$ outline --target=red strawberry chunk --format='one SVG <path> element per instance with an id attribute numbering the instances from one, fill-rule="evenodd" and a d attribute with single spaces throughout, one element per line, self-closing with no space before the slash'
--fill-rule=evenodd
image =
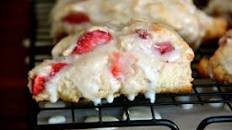
<path id="1" fill-rule="evenodd" d="M 36 96 L 43 91 L 45 87 L 46 77 L 42 76 L 36 76 L 33 80 L 32 92 L 34 96 L 35 95 Z"/>
<path id="2" fill-rule="evenodd" d="M 51 65 L 51 69 L 48 76 L 35 76 L 35 78 L 33 80 L 32 90 L 32 94 L 36 96 L 41 93 L 44 89 L 45 88 L 45 84 L 48 80 L 49 79 L 55 76 L 63 67 L 67 65 L 67 63 L 55 63 Z"/>
<path id="3" fill-rule="evenodd" d="M 121 54 L 117 52 L 115 52 L 114 54 L 113 52 L 112 59 L 111 71 L 112 75 L 116 78 L 119 78 L 122 72 L 122 67 L 120 63 L 120 60 Z"/>
<path id="4" fill-rule="evenodd" d="M 86 53 L 91 51 L 96 47 L 101 44 L 105 44 L 112 39 L 112 37 L 110 33 L 103 31 L 99 30 L 95 30 L 95 31 L 88 32 L 82 35 L 78 41 L 77 40 L 77 44 L 73 52 L 75 54 L 81 54 Z"/>
<path id="5" fill-rule="evenodd" d="M 52 69 L 51 67 L 50 76 L 52 77 L 56 75 L 56 73 L 58 73 L 63 67 L 67 65 L 67 63 L 56 63 L 52 64 Z"/>
<path id="6" fill-rule="evenodd" d="M 81 12 L 73 12 L 69 14 L 63 18 L 63 21 L 70 24 L 79 24 L 87 22 L 91 21 L 90 20 L 89 18 L 85 13 Z"/>
<path id="7" fill-rule="evenodd" d="M 112 66 L 112 70 L 111 71 L 114 77 L 119 77 L 121 74 L 121 66 L 119 64 L 115 64 L 113 65 Z"/>
<path id="8" fill-rule="evenodd" d="M 135 31 L 141 39 L 147 39 L 152 35 L 150 34 L 145 30 L 141 29 L 140 29 L 138 29 Z"/>
<path id="9" fill-rule="evenodd" d="M 161 43 L 156 44 L 155 43 L 154 48 L 160 52 L 160 54 L 164 54 L 172 51 L 175 49 L 171 44 L 170 42 L 163 42 Z"/>

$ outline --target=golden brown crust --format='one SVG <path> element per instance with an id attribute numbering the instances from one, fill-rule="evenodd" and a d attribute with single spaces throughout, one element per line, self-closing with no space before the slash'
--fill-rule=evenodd
<path id="1" fill-rule="evenodd" d="M 180 93 L 191 93 L 192 91 L 192 85 L 190 84 L 191 85 L 176 87 L 157 87 L 156 89 L 156 93 L 162 94 L 167 93 L 179 94 Z M 75 102 L 75 103 L 79 102 L 80 99 L 81 101 L 80 94 L 81 93 L 75 94 L 70 91 L 66 93 L 65 94 L 63 90 L 61 95 L 61 93 L 59 93 L 60 100 L 61 98 L 64 101 L 71 102 Z M 49 101 L 49 97 L 48 93 L 45 93 L 41 94 L 37 96 L 33 96 L 33 97 L 37 102 L 44 101 Z M 115 97 L 117 97 L 122 94 L 117 94 L 115 95 L 113 96 Z M 75 96 L 78 95 L 80 96 Z"/>
<path id="2" fill-rule="evenodd" d="M 156 89 L 156 93 L 191 93 L 192 91 L 192 85 L 190 84 L 186 86 L 174 87 L 157 87 Z"/>
<path id="3" fill-rule="evenodd" d="M 212 69 L 213 78 L 217 81 L 224 83 L 232 83 L 232 76 L 225 71 L 225 70 L 222 66 L 218 65 L 218 66 Z"/>
<path id="4" fill-rule="evenodd" d="M 213 56 L 209 59 L 205 58 L 205 57 L 201 59 L 201 60 L 197 66 L 197 70 L 201 76 L 206 77 L 210 77 L 214 79 L 219 82 L 226 83 L 232 83 L 232 75 L 228 74 L 227 72 L 220 63 L 219 60 L 220 60 L 220 56 L 219 53 L 215 53 L 214 56 Z"/>
<path id="5" fill-rule="evenodd" d="M 204 57 L 200 60 L 200 61 L 198 65 L 197 66 L 197 70 L 201 76 L 205 77 L 209 77 L 209 69 L 208 66 L 209 68 L 209 63 L 207 62 L 209 62 L 208 58 Z"/>
<path id="6" fill-rule="evenodd" d="M 209 76 L 217 81 L 225 83 L 232 83 L 232 76 L 228 69 L 228 66 L 230 66 L 232 65 L 231 58 L 230 60 L 231 55 L 230 55 L 232 50 L 231 45 L 232 31 L 228 31 L 225 36 L 220 39 L 220 45 L 219 47 L 214 54 L 210 59 L 204 58 L 201 60 L 197 67 L 197 69 L 202 76 L 206 76 L 209 77 Z M 226 68 L 227 67 L 227 70 Z"/>
<path id="7" fill-rule="evenodd" d="M 211 40 L 214 39 L 219 38 L 224 35 L 227 29 L 228 24 L 226 20 L 227 19 L 221 18 L 215 18 L 212 20 L 212 24 L 209 24 L 208 29 L 207 27 L 206 34 L 204 36 L 203 41 Z"/>
<path id="8" fill-rule="evenodd" d="M 224 55 L 220 52 L 223 51 L 223 47 L 219 47 L 219 48 L 215 53 L 210 59 L 210 63 L 212 70 L 212 75 L 214 79 L 220 82 L 227 83 L 232 83 L 232 75 L 231 75 L 228 73 L 220 62 L 220 61 L 224 59 L 223 56 Z"/>

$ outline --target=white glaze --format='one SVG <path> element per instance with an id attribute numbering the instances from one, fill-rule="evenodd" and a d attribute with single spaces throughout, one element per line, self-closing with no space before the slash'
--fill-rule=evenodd
<path id="1" fill-rule="evenodd" d="M 37 71 L 37 75 L 44 76 L 46 76 L 44 77 L 48 76 L 51 69 L 51 66 L 49 65 L 47 65 L 43 67 L 38 70 Z"/>
<path id="2" fill-rule="evenodd" d="M 63 56 L 67 56 L 71 54 L 74 50 L 76 46 L 76 43 L 73 43 L 75 44 L 71 44 L 63 53 Z"/>
<path id="3" fill-rule="evenodd" d="M 155 101 L 156 96 L 154 92 L 149 91 L 145 93 L 145 97 L 151 100 L 149 101 L 152 103 L 156 102 Z"/>
<path id="4" fill-rule="evenodd" d="M 59 97 L 58 96 L 57 86 L 57 82 L 62 78 L 63 74 L 66 70 L 68 68 L 67 66 L 69 65 L 65 66 L 59 71 L 59 72 L 55 74 L 55 76 L 50 78 L 45 84 L 45 87 L 46 89 L 49 93 L 49 98 L 50 102 L 54 103 L 58 101 Z"/>
<path id="5" fill-rule="evenodd" d="M 52 80 L 46 83 L 46 90 L 48 91 L 50 96 L 49 97 L 50 102 L 55 103 L 58 99 L 57 89 L 56 82 L 59 80 Z"/>
<path id="6" fill-rule="evenodd" d="M 163 58 L 160 58 L 166 61 L 173 62 L 174 62 L 178 60 L 180 57 L 181 59 L 180 52 L 178 50 L 174 50 L 169 53 L 167 53 L 161 56 Z"/>
<path id="7" fill-rule="evenodd" d="M 93 101 L 93 102 L 96 107 L 98 105 L 101 104 L 101 99 L 100 98 L 96 98 L 91 100 Z"/>
<path id="8" fill-rule="evenodd" d="M 63 20 L 61 19 L 71 11 L 83 12 L 87 14 L 90 18 L 93 23 L 103 23 L 111 21 L 116 22 L 123 24 L 123 23 L 127 23 L 133 19 L 156 21 L 169 25 L 181 34 L 189 43 L 193 43 L 197 41 L 202 38 L 202 34 L 204 34 L 206 30 L 206 26 L 208 26 L 208 16 L 204 14 L 196 8 L 192 2 L 193 1 L 171 0 L 166 1 L 162 0 L 135 0 L 137 1 L 131 0 L 106 0 L 108 1 L 100 0 L 93 0 L 89 1 L 85 1 L 77 2 L 77 4 L 73 4 L 70 6 L 66 6 L 66 8 L 62 7 L 60 3 L 54 8 L 53 13 L 53 24 L 57 24 Z M 73 32 L 74 28 L 67 29 L 68 32 Z M 53 30 L 58 29 L 54 25 Z M 204 17 L 200 16 L 204 15 Z M 65 4 L 62 5 L 65 6 Z"/>
<path id="9" fill-rule="evenodd" d="M 160 26 L 147 23 L 147 24 L 140 23 L 138 22 L 122 29 L 120 32 L 112 33 L 114 37 L 112 41 L 106 44 L 96 47 L 93 51 L 79 55 L 78 57 L 72 56 L 63 59 L 73 65 L 67 68 L 64 73 L 62 71 L 58 73 L 50 80 L 46 84 L 46 88 L 50 96 L 51 103 L 58 100 L 57 89 L 58 86 L 62 94 L 62 89 L 69 89 L 74 92 L 71 94 L 81 94 L 79 95 L 70 95 L 78 99 L 82 97 L 93 101 L 95 105 L 101 104 L 101 99 L 106 99 L 109 103 L 113 102 L 114 96 L 117 93 L 127 95 L 129 100 L 133 101 L 135 97 L 139 93 L 144 92 L 146 98 L 149 98 L 153 104 L 155 101 L 155 93 L 156 87 L 175 87 L 179 84 L 183 84 L 190 82 L 191 73 L 187 73 L 189 68 L 185 69 L 184 71 L 174 70 L 182 65 L 189 65 L 190 61 L 182 61 L 182 52 L 186 52 L 190 53 L 189 48 L 182 48 L 185 49 L 184 51 L 178 50 L 181 46 L 183 41 L 179 37 Z M 112 60 L 112 56 L 116 51 L 123 55 L 120 59 L 120 62 L 122 66 L 122 74 L 124 79 L 114 78 L 111 71 Z M 166 57 L 160 54 L 154 54 L 153 45 L 157 43 L 167 42 L 167 41 L 175 47 L 175 50 L 173 51 Z M 147 30 L 151 35 L 152 38 L 144 39 L 140 38 L 135 32 L 136 29 L 147 29 L 154 26 L 161 29 L 159 33 L 151 30 Z M 180 77 L 174 77 L 183 73 L 188 76 L 181 78 L 179 82 Z M 164 57 L 174 63 L 166 63 L 166 61 L 162 59 Z M 165 73 L 162 78 L 160 73 L 165 69 Z M 186 78 L 187 80 L 183 83 L 182 80 Z M 67 84 L 67 87 L 62 87 Z M 181 61 L 183 64 L 180 65 Z"/>
<path id="10" fill-rule="evenodd" d="M 126 97 L 131 101 L 133 101 L 134 100 L 136 95 L 132 94 L 130 94 Z"/>
<path id="11" fill-rule="evenodd" d="M 114 96 L 113 95 L 109 95 L 107 98 L 107 102 L 110 103 L 112 103 L 114 99 Z"/>

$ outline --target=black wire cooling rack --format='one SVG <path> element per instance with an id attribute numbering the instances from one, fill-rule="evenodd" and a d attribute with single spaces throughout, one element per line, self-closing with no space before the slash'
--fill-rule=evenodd
<path id="1" fill-rule="evenodd" d="M 157 99 L 155 103 L 151 103 L 141 95 L 136 97 L 134 101 L 130 101 L 125 97 L 122 96 L 115 99 L 113 103 L 109 104 L 103 101 L 101 105 L 95 106 L 91 103 L 87 102 L 83 100 L 76 104 L 72 103 L 65 103 L 65 105 L 60 107 L 44 107 L 34 101 L 30 97 L 30 114 L 30 121 L 31 129 L 38 130 L 51 130 L 89 128 L 112 127 L 135 126 L 162 126 L 170 128 L 172 130 L 179 130 L 178 126 L 172 121 L 167 119 L 157 119 L 154 110 L 155 106 L 176 106 L 184 104 L 197 104 L 204 105 L 208 103 L 225 103 L 232 112 L 232 84 L 222 84 L 210 79 L 199 78 L 198 74 L 195 70 L 195 65 L 203 55 L 211 55 L 216 47 L 214 46 L 209 46 L 205 47 L 203 46 L 196 52 L 196 56 L 195 60 L 192 65 L 193 71 L 193 76 L 195 80 L 193 82 L 193 92 L 186 94 L 157 94 Z M 55 1 L 53 0 L 45 1 L 47 0 L 33 0 L 32 3 L 32 9 L 31 14 L 32 18 L 31 37 L 31 43 L 29 49 L 29 68 L 31 68 L 41 61 L 46 58 L 50 58 L 50 52 L 52 47 L 50 43 L 52 42 L 49 33 L 50 23 L 49 25 L 48 18 L 49 12 L 53 5 Z M 40 113 L 44 111 L 50 113 L 53 111 L 68 111 L 65 113 L 69 113 L 70 120 L 66 123 L 60 124 L 43 124 L 38 123 L 39 112 Z M 151 119 L 136 120 L 132 120 L 128 112 L 130 107 L 135 107 L 138 106 L 145 106 L 150 109 Z M 214 123 L 232 122 L 232 114 L 227 116 L 218 116 L 206 117 L 199 125 L 196 129 L 199 130 L 203 130 L 207 126 Z M 94 122 L 84 122 L 78 119 L 80 118 L 75 113 L 79 111 L 82 113 L 89 110 L 95 110 L 95 114 L 98 120 Z M 104 116 L 110 108 L 113 112 L 120 110 L 119 115 L 124 115 L 124 118 L 120 117 L 118 121 L 105 121 Z M 192 100 L 178 100 L 182 97 L 186 97 Z M 213 98 L 215 100 L 209 100 Z"/>

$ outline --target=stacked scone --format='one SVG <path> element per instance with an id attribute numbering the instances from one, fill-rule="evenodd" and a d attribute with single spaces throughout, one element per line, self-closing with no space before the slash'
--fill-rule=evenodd
<path id="1" fill-rule="evenodd" d="M 36 101 L 42 101 L 47 100 L 55 103 L 59 98 L 66 101 L 77 102 L 82 98 L 92 101 L 96 104 L 100 104 L 102 99 L 106 99 L 109 103 L 113 102 L 114 97 L 121 95 L 127 96 L 129 100 L 133 100 L 137 94 L 143 94 L 153 102 L 155 101 L 155 93 L 183 93 L 191 92 L 192 88 L 191 81 L 192 81 L 190 64 L 193 59 L 194 55 L 192 50 L 184 40 L 173 31 L 163 25 L 145 22 L 140 22 L 136 21 L 128 24 L 117 26 L 118 25 L 91 26 L 84 29 L 78 33 L 67 37 L 60 41 L 54 48 L 52 52 L 54 59 L 45 61 L 33 69 L 29 73 L 29 87 Z"/>
<path id="2" fill-rule="evenodd" d="M 208 59 L 209 58 L 204 57 L 200 62 L 198 66 L 198 70 L 202 76 L 210 77 L 220 82 L 227 83 L 232 83 L 232 30 L 231 30 L 227 32 L 224 37 L 221 38 L 219 42 L 219 47 L 216 51 L 213 56 Z"/>
<path id="3" fill-rule="evenodd" d="M 226 29 L 226 21 L 223 19 L 214 18 L 207 15 L 203 12 L 196 8 L 191 0 L 64 0 L 58 0 L 58 1 L 52 13 L 52 35 L 55 39 L 59 39 L 64 36 L 72 33 L 77 32 L 83 28 L 88 28 L 90 25 L 90 23 L 104 23 L 110 21 L 119 24 L 125 24 L 134 19 L 145 20 L 151 22 L 158 22 L 169 26 L 179 33 L 192 47 L 198 47 L 202 40 L 205 40 L 215 38 L 222 36 Z"/>

